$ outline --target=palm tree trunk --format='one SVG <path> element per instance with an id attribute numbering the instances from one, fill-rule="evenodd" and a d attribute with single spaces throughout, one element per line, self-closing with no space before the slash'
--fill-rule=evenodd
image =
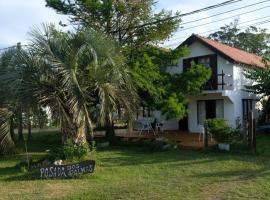
<path id="1" fill-rule="evenodd" d="M 110 143 L 111 144 L 115 144 L 116 142 L 116 137 L 114 129 L 114 123 L 108 120 L 106 120 L 105 131 L 106 129 L 106 138 Z"/>
<path id="2" fill-rule="evenodd" d="M 73 144 L 80 145 L 84 144 L 87 142 L 86 137 L 86 129 L 85 122 L 81 123 L 79 126 L 76 124 L 72 124 L 65 122 L 63 123 L 62 121 L 61 125 L 62 139 L 62 143 L 64 144 L 69 140 L 71 140 Z"/>

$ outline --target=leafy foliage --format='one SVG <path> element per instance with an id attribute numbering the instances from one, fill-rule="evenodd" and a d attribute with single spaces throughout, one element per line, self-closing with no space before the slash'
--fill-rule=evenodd
<path id="1" fill-rule="evenodd" d="M 247 91 L 252 92 L 256 94 L 260 94 L 262 98 L 263 97 L 266 97 L 270 95 L 270 86 L 269 88 L 270 80 L 270 68 L 268 67 L 264 68 L 266 69 L 260 69 L 256 68 L 248 70 L 246 70 L 244 74 L 246 78 L 247 78 L 254 82 L 254 84 L 252 85 L 246 85 L 245 87 Z"/>
<path id="2" fill-rule="evenodd" d="M 77 24 L 79 23 L 85 27 L 90 27 L 94 30 L 98 30 L 113 38 L 121 44 L 119 45 L 139 45 L 156 42 L 163 41 L 169 37 L 179 26 L 180 18 L 171 18 L 174 13 L 163 10 L 154 13 L 154 7 L 156 3 L 154 0 L 138 0 L 140 1 L 128 0 L 119 1 L 117 0 L 103 0 L 99 1 L 93 0 L 68 0 L 70 1 L 62 0 L 46 0 L 47 6 L 53 8 L 59 13 L 70 16 L 71 22 Z M 175 13 L 175 15 L 179 15 L 179 13 Z M 146 24 L 143 27 L 142 24 Z M 157 22 L 159 23 L 152 23 Z"/>
<path id="3" fill-rule="evenodd" d="M 232 138 L 233 129 L 229 127 L 224 119 L 220 119 L 216 118 L 218 119 L 209 119 L 207 120 L 207 124 L 209 128 L 210 133 L 212 134 L 215 139 L 219 142 L 230 142 Z"/>
<path id="4" fill-rule="evenodd" d="M 78 158 L 80 159 L 86 157 L 90 152 L 90 148 L 88 144 L 88 143 L 83 144 L 81 145 L 77 145 L 72 142 L 73 141 L 68 140 L 64 145 L 62 149 L 62 155 L 64 159 L 73 160 L 71 159 Z"/>
<path id="5" fill-rule="evenodd" d="M 169 80 L 167 87 L 167 92 L 164 96 L 165 101 L 161 106 L 162 111 L 166 114 L 167 118 L 171 118 L 175 117 L 180 119 L 187 115 L 187 96 L 191 95 L 195 95 L 201 92 L 203 85 L 210 79 L 211 75 L 211 69 L 204 66 L 198 64 L 192 63 L 191 67 L 184 72 L 180 74 L 169 75 Z"/>
<path id="6" fill-rule="evenodd" d="M 253 85 L 245 85 L 245 90 L 256 94 L 261 98 L 261 102 L 263 107 L 263 111 L 262 114 L 259 119 L 259 123 L 265 123 L 265 121 L 270 113 L 269 99 L 270 93 L 270 67 L 267 63 L 265 69 L 260 69 L 256 68 L 248 70 L 247 69 L 244 73 L 245 77 L 252 81 L 253 83 Z"/>
<path id="7" fill-rule="evenodd" d="M 49 107 L 53 113 L 59 113 L 64 141 L 71 139 L 76 144 L 83 144 L 85 141 L 85 135 L 93 132 L 92 131 L 93 122 L 102 123 L 105 118 L 111 118 L 112 114 L 119 105 L 125 108 L 127 117 L 131 117 L 133 109 L 136 103 L 136 96 L 130 83 L 129 76 L 129 72 L 125 65 L 124 59 L 119 50 L 111 40 L 107 39 L 102 35 L 87 29 L 74 33 L 66 33 L 58 31 L 52 24 L 43 25 L 43 29 L 34 29 L 30 34 L 32 41 L 31 47 L 25 51 L 20 52 L 16 57 L 16 61 L 20 63 L 16 69 L 11 71 L 7 70 L 0 77 L 11 85 L 14 89 L 19 88 L 17 94 L 24 98 L 34 98 L 38 104 L 44 107 Z"/>
<path id="8" fill-rule="evenodd" d="M 134 61 L 131 65 L 131 73 L 134 84 L 142 101 L 142 104 L 153 109 L 161 109 L 168 119 L 173 117 L 182 118 L 187 114 L 186 105 L 186 96 L 197 94 L 201 91 L 202 87 L 209 79 L 211 75 L 211 70 L 201 65 L 197 65 L 193 63 L 191 68 L 180 74 L 171 74 L 167 72 L 168 66 L 176 66 L 179 58 L 189 54 L 187 47 L 181 47 L 174 50 L 166 50 L 158 47 L 148 46 L 137 51 L 137 54 L 132 56 Z"/>
<path id="9" fill-rule="evenodd" d="M 267 29 L 262 29 L 251 26 L 244 30 L 245 31 L 241 31 L 238 27 L 238 20 L 235 20 L 235 21 L 231 23 L 220 28 L 220 30 L 216 32 L 209 35 L 209 37 L 225 44 L 242 49 L 248 52 L 256 54 L 261 56 L 266 55 L 266 53 L 269 49 L 270 42 L 269 41 L 270 35 L 267 31 Z"/>
<path id="10" fill-rule="evenodd" d="M 167 67 L 176 65 L 180 57 L 188 54 L 187 47 L 180 47 L 174 50 L 167 50 L 153 46 L 168 39 L 179 27 L 181 20 L 179 17 L 173 18 L 180 13 L 174 13 L 163 10 L 159 12 L 154 11 L 156 1 L 150 0 L 139 1 L 127 0 L 122 1 L 114 0 L 100 0 L 102 1 L 90 0 L 86 1 L 82 0 L 74 0 L 70 1 L 60 0 L 46 0 L 47 5 L 62 14 L 69 15 L 72 23 L 78 23 L 84 27 L 90 27 L 95 30 L 100 30 L 108 36 L 116 40 L 119 44 L 125 56 L 131 71 L 132 82 L 137 90 L 142 105 L 155 109 L 162 109 L 168 117 L 176 116 L 182 118 L 186 112 L 185 105 L 185 96 L 192 93 L 194 94 L 199 92 L 202 86 L 209 78 L 209 72 L 198 68 L 194 68 L 189 72 L 182 76 L 172 76 L 166 72 Z M 176 84 L 174 88 L 173 84 Z"/>

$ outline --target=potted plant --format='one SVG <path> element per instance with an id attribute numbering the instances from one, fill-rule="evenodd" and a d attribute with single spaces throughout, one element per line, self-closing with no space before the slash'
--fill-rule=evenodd
<path id="1" fill-rule="evenodd" d="M 216 119 L 211 119 L 207 120 L 207 124 L 209 129 L 209 131 L 212 135 L 214 139 L 218 142 L 218 146 L 220 150 L 223 150 L 230 151 L 230 143 L 232 139 L 232 129 L 229 127 L 224 119 L 220 119 L 218 118 Z"/>

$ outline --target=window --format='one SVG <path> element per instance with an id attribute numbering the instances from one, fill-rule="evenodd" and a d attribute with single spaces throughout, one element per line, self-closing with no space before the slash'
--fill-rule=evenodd
<path id="1" fill-rule="evenodd" d="M 222 100 L 216 100 L 216 118 L 224 118 L 224 101 Z"/>
<path id="2" fill-rule="evenodd" d="M 197 114 L 198 124 L 203 125 L 206 118 L 205 102 L 206 101 L 198 101 L 197 104 Z"/>
<path id="3" fill-rule="evenodd" d="M 248 120 L 249 114 L 250 111 L 251 113 L 252 109 L 252 99 L 242 99 L 243 113 L 243 119 L 244 121 Z"/>
<path id="4" fill-rule="evenodd" d="M 198 101 L 197 102 L 197 118 L 198 124 L 203 125 L 205 120 L 207 119 L 218 118 L 224 118 L 224 101 L 222 100 L 200 100 Z"/>
<path id="5" fill-rule="evenodd" d="M 206 56 L 208 57 L 204 57 L 198 58 L 198 64 L 205 65 L 203 66 L 210 67 L 210 56 Z"/>

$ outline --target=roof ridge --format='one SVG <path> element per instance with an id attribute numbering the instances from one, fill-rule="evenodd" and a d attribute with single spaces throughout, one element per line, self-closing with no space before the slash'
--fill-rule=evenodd
<path id="1" fill-rule="evenodd" d="M 212 50 L 217 52 L 225 58 L 237 63 L 240 63 L 245 64 L 251 66 L 256 66 L 261 68 L 265 68 L 265 64 L 263 63 L 263 59 L 262 57 L 252 53 L 250 53 L 244 50 L 237 48 L 231 46 L 202 36 L 196 34 L 192 34 L 189 38 L 184 41 L 181 45 L 185 44 L 189 44 L 195 41 L 193 40 L 196 39 L 200 42 L 212 49 Z"/>
<path id="2" fill-rule="evenodd" d="M 196 36 L 204 39 L 209 40 L 213 42 L 220 44 L 218 45 L 223 45 L 228 47 L 231 48 L 236 49 L 236 50 L 244 52 L 244 53 L 252 55 L 258 57 L 262 59 L 262 57 L 254 53 L 252 53 L 242 49 L 228 45 L 229 44 L 225 44 L 221 42 L 217 41 L 213 39 L 211 39 L 207 37 L 201 36 L 197 34 L 193 34 Z"/>

